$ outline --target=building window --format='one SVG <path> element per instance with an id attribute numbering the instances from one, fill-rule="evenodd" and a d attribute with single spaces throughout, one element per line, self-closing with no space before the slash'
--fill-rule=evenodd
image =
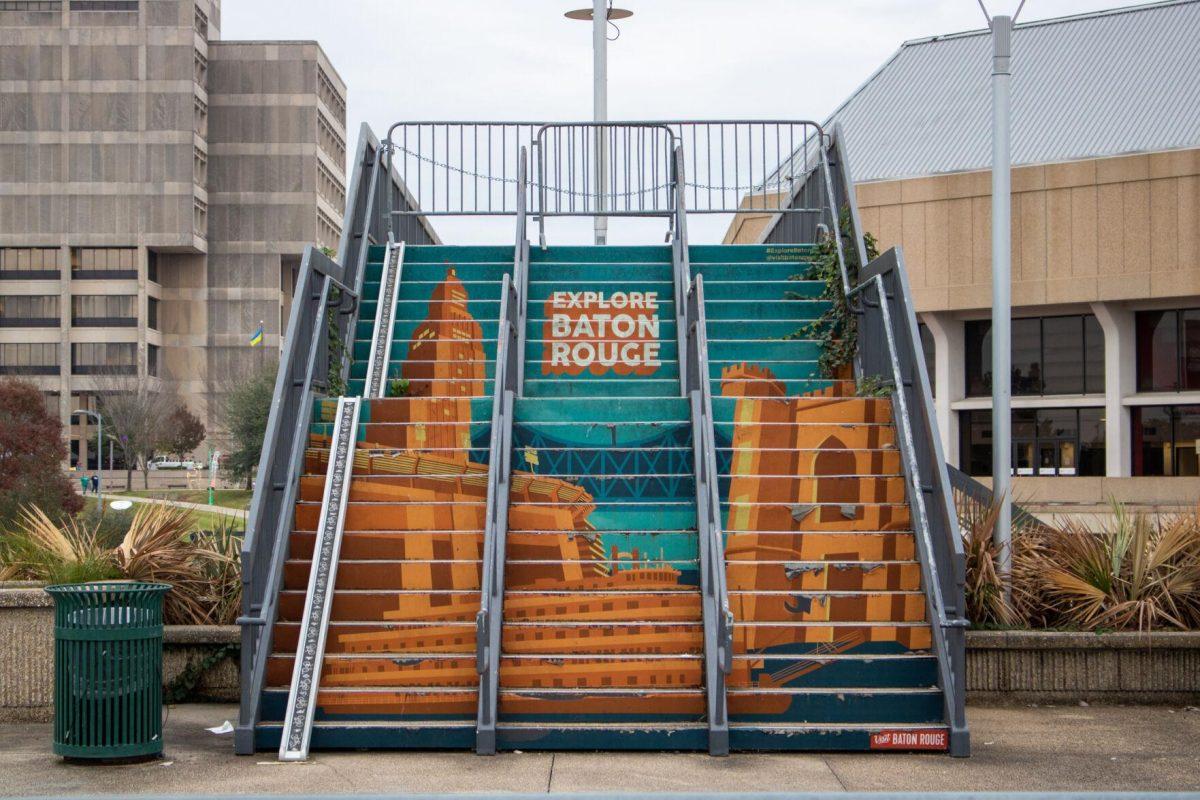
<path id="1" fill-rule="evenodd" d="M 1132 408 L 1132 473 L 1136 476 L 1200 476 L 1200 405 L 1185 406 L 1138 406 Z"/>
<path id="2" fill-rule="evenodd" d="M 1012 471 L 1019 476 L 1105 476 L 1105 413 L 1103 408 L 1048 408 L 1044 409 L 1014 409 L 1012 413 Z M 992 410 L 973 410 L 960 413 L 960 463 L 969 474 L 976 476 L 990 476 L 992 472 Z"/>
<path id="3" fill-rule="evenodd" d="M 152 297 L 148 297 L 147 310 L 147 327 L 152 330 L 159 330 L 158 320 L 159 304 L 158 298 Z"/>
<path id="4" fill-rule="evenodd" d="M 1094 315 L 1072 315 L 1068 316 L 1012 319 L 1012 394 L 1018 396 L 1069 394 L 1098 394 L 1104 392 L 1104 334 Z M 965 367 L 968 396 L 985 396 L 991 393 L 991 320 L 969 321 L 965 326 Z"/>
<path id="5" fill-rule="evenodd" d="M 318 179 L 317 183 L 318 193 L 340 212 L 345 209 L 345 190 L 340 180 L 322 163 L 318 160 Z"/>
<path id="6" fill-rule="evenodd" d="M 57 12 L 61 10 L 61 0 L 0 0 L 0 11 L 50 12 Z"/>
<path id="7" fill-rule="evenodd" d="M 70 0 L 70 11 L 105 11 L 134 12 L 138 11 L 139 0 Z"/>
<path id="8" fill-rule="evenodd" d="M 1200 308 L 1183 310 L 1145 311 L 1136 313 L 1137 365 L 1137 388 L 1139 392 L 1200 390 Z"/>
<path id="9" fill-rule="evenodd" d="M 923 323 L 918 323 L 918 331 L 922 350 L 931 387 L 931 391 L 935 396 L 937 391 L 936 380 L 936 346 L 932 334 L 927 325 Z"/>
<path id="10" fill-rule="evenodd" d="M 157 345 L 149 344 L 147 347 L 147 372 L 150 377 L 158 377 L 159 373 L 159 363 L 160 349 Z"/>
<path id="11" fill-rule="evenodd" d="M 72 277 L 78 279 L 136 279 L 138 275 L 136 263 L 137 252 L 136 248 L 73 248 L 71 257 L 72 261 Z"/>
<path id="12" fill-rule="evenodd" d="M 137 327 L 137 297 L 129 295 L 74 295 L 72 299 L 72 325 L 76 327 Z"/>
<path id="13" fill-rule="evenodd" d="M 198 147 L 194 148 L 194 183 L 201 186 L 205 186 L 207 181 L 207 172 L 208 162 L 206 153 Z"/>
<path id="14" fill-rule="evenodd" d="M 209 29 L 209 21 L 207 16 L 198 6 L 195 8 L 194 21 L 194 27 L 203 39 L 207 40 Z"/>
<path id="15" fill-rule="evenodd" d="M 344 164 L 346 159 L 345 143 L 342 137 L 327 123 L 323 117 L 318 116 L 319 140 L 319 147 L 330 157 L 334 164 L 340 166 Z"/>
<path id="16" fill-rule="evenodd" d="M 207 214 L 208 208 L 206 202 L 194 198 L 193 229 L 195 234 L 202 237 L 206 236 L 207 228 Z"/>
<path id="17" fill-rule="evenodd" d="M 208 108 L 206 104 L 198 98 L 194 98 L 194 132 L 203 138 L 207 138 L 208 122 Z"/>
<path id="18" fill-rule="evenodd" d="M 2 343 L 0 347 L 0 374 L 19 375 L 59 375 L 58 343 Z"/>
<path id="19" fill-rule="evenodd" d="M 137 360 L 136 345 L 132 343 L 72 343 L 72 374 L 83 375 L 111 374 L 116 375 L 135 375 L 137 371 Z"/>
<path id="20" fill-rule="evenodd" d="M 60 279 L 59 248 L 0 248 L 0 280 L 17 280 Z"/>
<path id="21" fill-rule="evenodd" d="M 0 296 L 0 327 L 58 327 L 60 322 L 59 313 L 59 295 L 20 295 L 18 296 Z"/>
<path id="22" fill-rule="evenodd" d="M 147 279 L 158 284 L 159 280 L 158 268 L 159 270 L 158 257 L 158 253 L 153 250 L 147 250 Z"/>
<path id="23" fill-rule="evenodd" d="M 318 68 L 318 95 L 320 99 L 333 114 L 336 120 L 341 124 L 345 125 L 346 111 L 345 100 L 323 69 Z"/>
<path id="24" fill-rule="evenodd" d="M 194 50 L 194 81 L 202 87 L 206 87 L 206 82 L 208 66 L 208 59 L 198 50 Z"/>
<path id="25" fill-rule="evenodd" d="M 318 242 L 321 246 L 330 248 L 335 250 L 339 247 L 341 234 L 341 229 L 331 218 L 318 209 L 317 214 Z"/>

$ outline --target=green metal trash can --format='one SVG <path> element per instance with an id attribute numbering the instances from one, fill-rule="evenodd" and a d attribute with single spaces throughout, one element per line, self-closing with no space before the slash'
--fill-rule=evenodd
<path id="1" fill-rule="evenodd" d="M 159 756 L 163 751 L 162 728 L 162 669 L 163 597 L 171 587 L 167 584 L 123 581 L 47 586 L 46 591 L 55 598 L 55 717 L 53 751 L 60 756 L 79 759 L 126 759 Z"/>

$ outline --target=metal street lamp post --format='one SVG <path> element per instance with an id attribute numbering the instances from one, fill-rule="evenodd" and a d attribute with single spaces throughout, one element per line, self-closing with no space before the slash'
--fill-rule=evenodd
<path id="1" fill-rule="evenodd" d="M 1012 518 L 1011 497 L 1012 446 L 1011 441 L 1011 148 L 1010 144 L 1011 44 L 1013 26 L 1024 4 L 1022 0 L 1013 15 L 989 15 L 983 1 L 978 0 L 991 30 L 993 48 L 992 83 L 992 323 L 991 327 L 992 383 L 992 452 L 993 499 L 999 505 L 992 538 L 999 552 L 999 570 L 1006 599 L 1011 597 L 1012 550 L 1011 545 Z"/>
<path id="2" fill-rule="evenodd" d="M 593 120 L 597 123 L 608 122 L 607 103 L 607 26 L 611 20 L 632 17 L 632 11 L 611 7 L 612 0 L 593 0 L 592 9 L 579 9 L 565 14 L 569 19 L 590 20 L 592 24 L 593 52 Z M 603 215 L 607 205 L 605 190 L 608 179 L 608 155 L 605 129 L 597 127 L 595 131 L 596 199 L 596 215 L 594 219 L 594 240 L 596 245 L 605 245 L 607 241 L 608 218 Z"/>
<path id="3" fill-rule="evenodd" d="M 78 414 L 95 417 L 97 422 L 97 475 L 98 479 L 97 490 L 98 507 L 101 514 L 103 512 L 102 480 L 98 477 L 103 468 L 103 450 L 102 415 L 98 412 L 85 409 L 78 409 L 73 412 L 72 416 Z M 86 461 L 82 466 L 86 470 Z"/>

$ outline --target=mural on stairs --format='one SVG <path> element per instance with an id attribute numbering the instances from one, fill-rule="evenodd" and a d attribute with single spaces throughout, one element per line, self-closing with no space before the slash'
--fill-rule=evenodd
<path id="1" fill-rule="evenodd" d="M 690 422 L 685 418 L 648 426 L 631 411 L 624 429 L 622 403 L 614 398 L 606 418 L 610 431 L 517 420 L 509 524 L 500 709 L 501 721 L 703 721 L 705 711 Z M 729 677 L 731 719 L 794 722 L 825 718 L 828 709 L 809 696 L 776 690 L 856 684 L 852 673 L 862 665 L 821 658 L 842 653 L 900 653 L 927 649 L 929 636 L 925 612 L 901 482 L 877 476 L 896 463 L 887 401 L 857 402 L 825 392 L 825 403 L 799 402 L 767 367 L 741 363 L 722 369 L 722 396 L 714 399 L 726 526 L 728 586 L 736 619 L 734 673 Z M 363 411 L 343 551 L 339 574 L 322 683 L 318 706 L 325 718 L 381 718 L 473 721 L 476 713 L 475 616 L 478 610 L 491 397 L 487 338 L 472 312 L 469 291 L 450 266 L 428 300 L 426 319 L 412 327 L 400 375 L 410 384 L 407 397 L 371 402 Z M 659 298 L 652 293 L 553 292 L 545 304 L 543 375 L 627 378 L 654 375 L 660 368 Z M 323 474 L 326 442 L 317 424 L 308 453 L 308 474 Z M 296 512 L 296 531 L 312 531 L 317 520 L 303 504 Z M 333 402 L 317 409 L 319 423 L 332 418 Z M 320 492 L 320 477 L 301 491 Z M 632 468 L 645 477 L 621 480 Z"/>
<path id="2" fill-rule="evenodd" d="M 924 621 L 925 607 L 901 481 L 881 475 L 899 471 L 887 400 L 840 397 L 839 386 L 788 398 L 788 388 L 767 368 L 742 363 L 722 370 L 721 397 L 713 402 L 717 418 L 732 423 L 718 428 L 718 446 L 727 448 L 720 496 L 727 501 L 725 523 L 728 590 L 735 619 L 757 624 L 735 626 L 734 652 L 744 669 L 730 678 L 730 688 L 751 685 L 759 687 L 855 685 L 851 665 L 841 669 L 825 661 L 800 658 L 859 652 L 883 653 L 925 650 L 931 644 L 928 626 L 888 626 L 888 622 L 910 623 Z M 736 694 L 731 696 L 731 714 L 737 714 Z M 823 669 L 829 673 L 816 680 L 812 673 Z M 730 435 L 722 443 L 721 428 Z"/>

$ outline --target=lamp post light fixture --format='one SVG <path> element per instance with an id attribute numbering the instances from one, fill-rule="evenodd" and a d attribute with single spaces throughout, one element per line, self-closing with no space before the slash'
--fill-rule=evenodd
<path id="1" fill-rule="evenodd" d="M 992 214 L 991 236 L 992 302 L 991 346 L 992 362 L 992 454 L 993 498 L 998 505 L 993 540 L 999 552 L 999 570 L 1005 598 L 1011 598 L 1012 550 L 1012 523 L 1011 368 L 1011 43 L 1013 26 L 1025 3 L 1021 0 L 1013 15 L 990 15 L 982 0 L 977 0 L 991 30 L 993 48 L 992 71 Z"/>
<path id="2" fill-rule="evenodd" d="M 98 412 L 85 409 L 78 409 L 72 412 L 72 416 L 79 414 L 86 416 L 95 417 L 97 422 L 97 449 L 96 453 L 97 461 L 97 475 L 98 479 L 97 488 L 97 496 L 98 508 L 102 514 L 103 511 L 102 479 L 99 475 L 103 468 L 103 448 L 102 415 Z M 86 472 L 86 460 L 82 465 L 83 468 Z"/>
<path id="3" fill-rule="evenodd" d="M 593 121 L 597 123 L 607 122 L 607 26 L 614 20 L 627 19 L 634 14 L 630 10 L 612 7 L 612 0 L 593 0 L 593 7 L 566 12 L 565 16 L 569 19 L 592 22 L 593 33 Z M 595 132 L 595 148 L 597 213 L 594 220 L 594 240 L 596 245 L 606 245 L 608 218 L 602 214 L 606 206 L 605 188 L 608 176 L 608 154 L 603 130 L 598 127 Z"/>

